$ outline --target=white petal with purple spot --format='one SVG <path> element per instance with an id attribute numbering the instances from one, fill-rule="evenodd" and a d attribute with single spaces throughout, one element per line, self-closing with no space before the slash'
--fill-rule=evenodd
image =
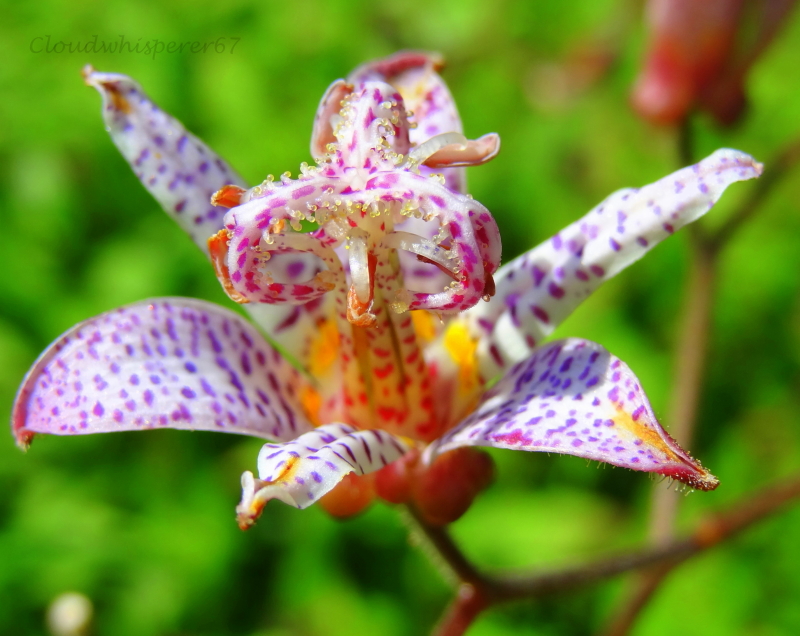
<path id="1" fill-rule="evenodd" d="M 722 149 L 695 165 L 683 169 L 643 188 L 619 190 L 582 218 L 537 247 L 500 268 L 495 277 L 496 293 L 489 303 L 480 303 L 462 315 L 473 335 L 481 340 L 478 350 L 479 363 L 484 377 L 488 380 L 505 368 L 529 355 L 533 348 L 559 324 L 601 284 L 641 257 L 654 246 L 688 223 L 708 212 L 730 183 L 755 178 L 761 174 L 762 166 L 747 155 L 735 150 Z"/>
<path id="2" fill-rule="evenodd" d="M 675 443 L 659 424 L 637 378 L 625 364 L 596 343 L 574 338 L 551 343 L 536 350 L 531 357 L 515 366 L 485 395 L 476 411 L 432 445 L 430 453 L 439 453 L 459 447 L 471 445 L 568 454 L 638 470 L 663 474 L 703 490 L 715 489 L 719 482 Z"/>
<path id="3" fill-rule="evenodd" d="M 13 415 L 13 429 L 19 444 L 26 445 L 36 432 L 63 435 L 135 430 L 164 427 L 237 433 L 278 440 L 291 439 L 312 428 L 294 399 L 306 382 L 250 324 L 231 311 L 204 301 L 181 298 L 148 300 L 102 314 L 73 327 L 46 350 L 32 368 L 17 395 Z"/>
<path id="4" fill-rule="evenodd" d="M 243 492 L 242 501 L 236 509 L 240 526 L 247 527 L 253 524 L 269 500 L 278 499 L 297 508 L 306 508 L 331 490 L 350 472 L 361 475 L 377 471 L 406 453 L 409 448 L 397 438 L 383 431 L 375 430 L 357 430 L 347 425 L 334 423 L 325 425 L 304 434 L 293 441 L 281 444 L 264 444 L 257 460 L 260 479 L 255 479 L 250 471 L 244 474 L 242 480 Z"/>
<path id="5" fill-rule="evenodd" d="M 211 196 L 221 188 L 229 184 L 246 187 L 244 181 L 220 158 L 200 140 L 187 131 L 182 124 L 154 104 L 135 81 L 122 74 L 97 72 L 89 67 L 84 71 L 86 83 L 99 91 L 103 98 L 103 118 L 113 141 L 143 184 L 165 210 L 193 239 L 203 252 L 207 253 L 207 239 L 221 229 L 225 209 L 210 205 Z"/>

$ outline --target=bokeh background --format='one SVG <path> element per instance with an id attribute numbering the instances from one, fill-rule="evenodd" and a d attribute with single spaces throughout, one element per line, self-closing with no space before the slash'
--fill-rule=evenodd
<path id="1" fill-rule="evenodd" d="M 629 107 L 629 91 L 641 63 L 646 36 L 641 3 L 611 0 L 513 2 L 509 0 L 224 2 L 170 0 L 2 3 L 0 31 L 0 207 L 3 265 L 0 283 L 0 413 L 9 413 L 16 386 L 41 349 L 78 321 L 122 304 L 162 294 L 194 296 L 229 305 L 204 258 L 166 217 L 136 180 L 102 129 L 99 96 L 80 81 L 82 65 L 131 74 L 162 105 L 225 157 L 252 183 L 309 161 L 310 126 L 318 99 L 329 83 L 363 61 L 407 47 L 441 51 L 449 63 L 444 75 L 457 99 L 468 136 L 500 132 L 504 148 L 496 161 L 470 171 L 471 191 L 497 216 L 507 259 L 543 240 L 619 188 L 648 183 L 679 167 L 674 130 L 645 124 Z M 156 431 L 76 438 L 38 438 L 26 455 L 0 436 L 0 634 L 45 634 L 44 612 L 53 598 L 66 591 L 81 591 L 94 602 L 96 635 L 135 636 L 417 635 L 428 631 L 451 592 L 427 557 L 412 545 L 399 511 L 379 504 L 352 521 L 336 522 L 314 507 L 302 512 L 272 503 L 254 530 L 241 534 L 232 519 L 242 470 L 252 469 L 260 442 L 236 436 Z M 694 452 L 723 482 L 716 493 L 692 493 L 682 501 L 681 526 L 795 470 L 800 463 L 800 171 L 788 175 L 724 251 L 714 312 L 710 360 Z M 516 568 L 570 563 L 638 544 L 644 537 L 653 482 L 645 475 L 558 456 L 497 451 L 498 481 L 451 530 L 466 551 L 479 565 Z M 800 512 L 797 506 L 674 572 L 643 615 L 635 635 L 774 636 L 800 632 Z M 687 271 L 687 237 L 678 235 L 596 293 L 555 334 L 594 338 L 629 363 L 643 381 L 657 413 L 663 415 L 668 404 L 677 327 Z M 800 132 L 800 13 L 790 20 L 747 78 L 750 109 L 738 128 L 724 130 L 702 115 L 692 120 L 696 158 L 724 145 L 739 148 L 766 162 Z M 490 611 L 470 631 L 477 636 L 588 634 L 600 626 L 624 587 L 620 580 L 577 593 Z M 223 42 L 224 53 L 144 54 L 33 53 L 34 38 L 83 43 L 98 35 L 98 40 Z M 718 226 L 754 186 L 738 183 L 703 224 Z"/>

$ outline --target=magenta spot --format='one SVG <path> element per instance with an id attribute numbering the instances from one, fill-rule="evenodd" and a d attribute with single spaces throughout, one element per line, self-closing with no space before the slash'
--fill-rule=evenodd
<path id="1" fill-rule="evenodd" d="M 516 429 L 510 433 L 504 434 L 499 434 L 491 436 L 494 441 L 512 446 L 520 446 L 531 445 L 532 439 L 524 435 L 523 431 L 519 429 Z"/>
<path id="2" fill-rule="evenodd" d="M 154 395 L 152 391 L 148 389 L 148 390 L 144 391 L 143 395 L 145 402 L 148 406 L 152 406 L 154 401 Z"/>
<path id="3" fill-rule="evenodd" d="M 306 266 L 304 262 L 298 260 L 291 263 L 287 266 L 287 273 L 291 278 L 295 278 L 299 276 L 304 270 Z"/>
<path id="4" fill-rule="evenodd" d="M 102 417 L 104 413 L 104 409 L 100 402 L 96 402 L 95 406 L 93 408 L 92 412 L 95 416 L 100 417 Z"/>
<path id="5" fill-rule="evenodd" d="M 602 277 L 606 274 L 604 270 L 601 266 L 597 265 L 592 265 L 591 264 L 590 269 L 594 275 L 598 277 Z"/>
<path id="6" fill-rule="evenodd" d="M 564 289 L 552 282 L 548 285 L 548 291 L 551 296 L 557 299 L 561 299 L 565 294 Z"/>
<path id="7" fill-rule="evenodd" d="M 549 323 L 549 316 L 547 312 L 543 309 L 535 305 L 531 307 L 533 313 L 536 318 L 545 323 Z"/>
<path id="8" fill-rule="evenodd" d="M 306 185 L 295 190 L 291 195 L 292 199 L 297 199 L 311 194 L 315 191 L 315 187 L 311 185 Z"/>

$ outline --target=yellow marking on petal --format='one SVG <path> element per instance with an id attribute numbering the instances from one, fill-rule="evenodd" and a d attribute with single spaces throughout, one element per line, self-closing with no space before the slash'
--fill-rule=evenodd
<path id="1" fill-rule="evenodd" d="M 428 343 L 434 340 L 436 336 L 436 329 L 435 318 L 430 312 L 423 310 L 415 310 L 410 312 L 413 323 L 414 330 L 418 338 L 424 343 Z"/>
<path id="2" fill-rule="evenodd" d="M 673 467 L 661 473 L 686 484 L 693 488 L 705 491 L 714 490 L 719 484 L 719 480 L 687 453 L 683 456 L 671 448 L 667 441 L 656 431 L 634 420 L 630 414 L 615 403 L 617 416 L 612 418 L 617 428 L 631 435 L 635 439 L 641 439 L 643 443 L 663 453 L 670 462 L 681 464 L 687 468 L 679 468 Z M 669 434 L 665 432 L 666 437 L 670 440 Z"/>
<path id="3" fill-rule="evenodd" d="M 290 456 L 286 461 L 285 465 L 276 479 L 265 483 L 272 484 L 289 481 L 298 470 L 300 457 Z"/>
<path id="4" fill-rule="evenodd" d="M 322 404 L 322 399 L 320 393 L 310 386 L 305 386 L 300 395 L 300 403 L 307 418 L 315 427 L 321 425 L 320 412 Z"/>
<path id="5" fill-rule="evenodd" d="M 444 336 L 444 347 L 459 369 L 459 392 L 469 394 L 476 390 L 480 384 L 478 368 L 476 357 L 477 341 L 470 334 L 467 328 L 463 323 L 454 321 L 448 327 Z"/>
<path id="6" fill-rule="evenodd" d="M 324 320 L 318 327 L 318 332 L 311 343 L 310 349 L 308 366 L 310 374 L 315 378 L 319 378 L 324 376 L 338 359 L 340 347 L 340 335 L 334 320 Z"/>
<path id="7" fill-rule="evenodd" d="M 614 405 L 617 412 L 616 416 L 611 418 L 618 430 L 626 432 L 634 439 L 641 439 L 644 444 L 659 451 L 671 460 L 686 463 L 684 459 L 674 452 L 656 430 L 652 429 L 633 419 L 632 415 L 625 410 L 616 402 Z"/>

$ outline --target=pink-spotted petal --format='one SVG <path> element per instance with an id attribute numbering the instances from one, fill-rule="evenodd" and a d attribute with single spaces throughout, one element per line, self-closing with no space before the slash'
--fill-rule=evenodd
<path id="1" fill-rule="evenodd" d="M 536 350 L 531 357 L 515 366 L 485 395 L 476 411 L 437 441 L 431 451 L 436 454 L 462 446 L 481 446 L 568 454 L 632 469 L 665 475 L 701 490 L 713 490 L 719 481 L 682 449 L 660 426 L 638 380 L 628 366 L 596 343 L 579 339 L 568 339 L 551 343 Z"/>
<path id="2" fill-rule="evenodd" d="M 210 201 L 213 194 L 228 184 L 247 187 L 244 182 L 229 166 L 201 141 L 186 130 L 181 123 L 156 106 L 135 81 L 125 75 L 99 72 L 87 66 L 84 71 L 85 82 L 99 91 L 103 99 L 102 112 L 104 121 L 113 141 L 142 183 L 167 212 L 192 238 L 204 253 L 208 252 L 206 241 L 221 228 L 225 209 L 212 206 Z"/>
<path id="3" fill-rule="evenodd" d="M 395 154 L 404 155 L 409 151 L 409 129 L 406 110 L 402 97 L 392 86 L 383 82 L 368 82 L 359 85 L 341 101 L 342 107 L 338 114 L 339 122 L 333 127 L 340 155 L 346 167 L 366 170 L 368 175 L 374 169 L 392 169 L 396 164 Z"/>
<path id="4" fill-rule="evenodd" d="M 265 504 L 272 499 L 278 499 L 289 505 L 302 509 L 308 507 L 333 488 L 346 475 L 351 472 L 361 475 L 377 471 L 407 452 L 408 448 L 401 440 L 383 431 L 375 430 L 357 430 L 347 425 L 335 423 L 325 425 L 304 434 L 292 442 L 281 444 L 265 444 L 259 453 L 258 464 L 259 479 L 255 479 L 251 472 L 244 473 L 242 480 L 243 491 L 242 500 L 237 509 L 237 520 L 243 529 L 252 525 L 261 513 Z"/>
<path id="5" fill-rule="evenodd" d="M 140 302 L 105 313 L 75 326 L 53 343 L 31 368 L 18 393 L 12 417 L 13 432 L 19 444 L 26 447 L 35 433 L 65 435 L 137 430 L 162 427 L 237 433 L 278 440 L 292 439 L 310 428 L 295 398 L 306 382 L 263 338 L 256 329 L 237 314 L 208 302 L 182 298 L 166 298 Z"/>
<path id="6" fill-rule="evenodd" d="M 413 115 L 411 122 L 417 125 L 409 133 L 410 143 L 417 146 L 442 133 L 463 132 L 462 123 L 453 98 L 445 82 L 437 72 L 443 67 L 443 60 L 438 54 L 414 51 L 404 51 L 382 59 L 371 61 L 355 69 L 348 77 L 348 82 L 358 84 L 367 81 L 384 81 L 393 86 L 403 98 L 406 107 Z M 465 171 L 462 167 L 432 169 L 425 166 L 421 168 L 423 174 L 438 172 L 444 175 L 447 187 L 457 192 L 466 193 Z"/>
<path id="7" fill-rule="evenodd" d="M 332 118 L 338 115 L 342 107 L 342 100 L 352 93 L 353 87 L 341 79 L 333 82 L 326 91 L 321 100 L 316 113 L 312 130 L 311 149 L 311 155 L 316 161 L 322 158 L 329 152 L 328 145 L 336 142 Z"/>
<path id="8" fill-rule="evenodd" d="M 383 59 L 371 61 L 355 69 L 348 77 L 348 83 L 359 84 L 368 81 L 381 81 L 389 83 L 400 92 L 417 125 L 410 133 L 412 143 L 418 144 L 441 133 L 462 132 L 462 124 L 454 101 L 447 86 L 437 72 L 444 65 L 441 57 L 436 54 L 422 52 L 404 51 Z"/>
<path id="9" fill-rule="evenodd" d="M 488 380 L 514 363 L 527 357 L 540 340 L 548 335 L 587 297 L 601 284 L 644 255 L 647 251 L 685 225 L 704 215 L 715 203 L 731 183 L 758 177 L 763 167 L 751 157 L 736 150 L 722 149 L 697 164 L 683 169 L 648 186 L 617 191 L 582 218 L 537 247 L 500 268 L 495 277 L 496 293 L 489 303 L 480 303 L 462 315 L 473 335 L 481 340 L 477 352 L 483 377 Z"/>

